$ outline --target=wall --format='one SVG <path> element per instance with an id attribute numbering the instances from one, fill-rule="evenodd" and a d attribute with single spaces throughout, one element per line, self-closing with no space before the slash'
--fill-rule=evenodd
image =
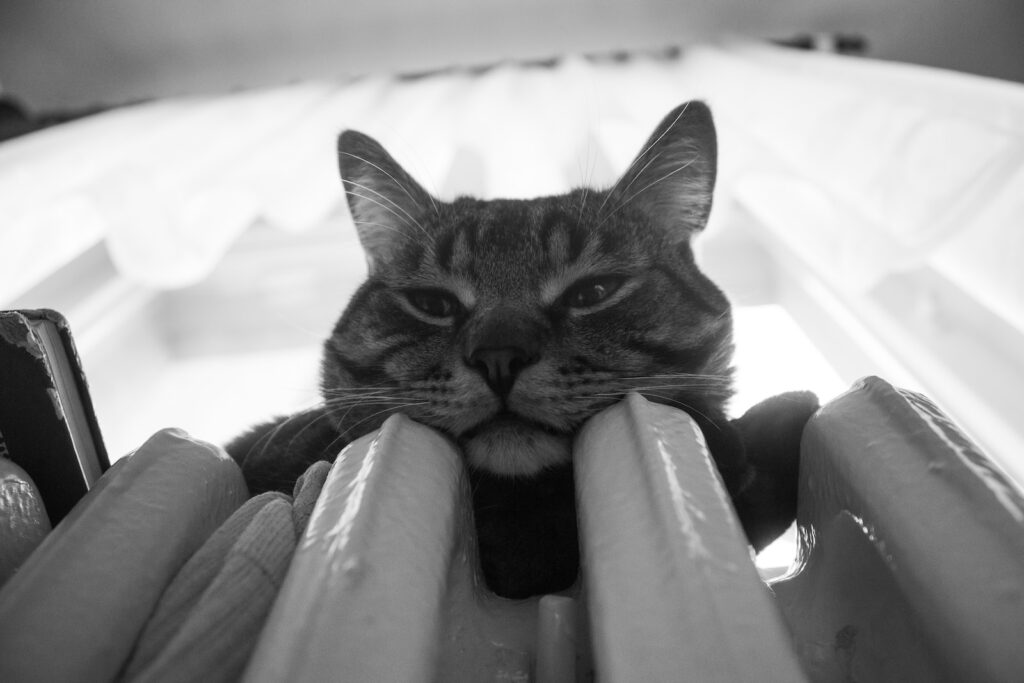
<path id="1" fill-rule="evenodd" d="M 234 87 L 279 83 L 300 78 L 338 76 L 384 70 L 416 71 L 456 63 L 490 62 L 508 57 L 544 56 L 572 51 L 682 44 L 726 33 L 783 38 L 799 31 L 854 31 L 868 36 L 874 56 L 933 65 L 1024 82 L 1024 4 L 1016 0 L 907 0 L 897 3 L 890 0 L 674 0 L 519 0 L 373 0 L 277 2 L 273 0 L 76 0 L 3 0 L 0 4 L 0 85 L 36 109 L 111 103 L 152 96 L 221 90 Z"/>

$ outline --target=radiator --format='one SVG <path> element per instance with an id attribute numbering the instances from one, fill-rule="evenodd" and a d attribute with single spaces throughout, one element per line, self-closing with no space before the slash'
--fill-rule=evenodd
<path id="1" fill-rule="evenodd" d="M 807 426 L 802 450 L 798 561 L 789 574 L 769 587 L 761 581 L 738 523 L 697 427 L 685 413 L 633 396 L 590 421 L 577 440 L 574 455 L 583 570 L 578 584 L 565 594 L 524 601 L 503 600 L 487 593 L 476 570 L 468 488 L 457 452 L 444 437 L 401 416 L 391 417 L 381 430 L 348 446 L 333 468 L 246 673 L 245 681 L 589 681 L 796 681 L 1019 680 L 1024 663 L 1024 498 L 938 410 L 924 399 L 870 377 L 822 409 Z"/>

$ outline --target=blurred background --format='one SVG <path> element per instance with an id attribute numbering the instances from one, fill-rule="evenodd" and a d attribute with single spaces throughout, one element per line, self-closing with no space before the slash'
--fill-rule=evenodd
<path id="1" fill-rule="evenodd" d="M 957 0 L 777 0 L 773 1 L 619 0 L 373 0 L 277 2 L 270 0 L 183 0 L 173 3 L 150 0 L 90 0 L 72 3 L 55 0 L 5 0 L 0 5 L 0 77 L 6 88 L 35 108 L 71 107 L 283 83 L 293 80 L 386 72 L 416 72 L 457 64 L 482 64 L 504 59 L 545 58 L 560 54 L 682 45 L 730 34 L 761 38 L 786 38 L 803 33 L 850 33 L 868 38 L 872 56 L 1019 81 L 1024 80 L 1021 40 L 1024 9 L 1017 0 L 980 0 L 968 3 Z"/>
<path id="2" fill-rule="evenodd" d="M 427 187 L 446 200 L 460 194 L 525 197 L 613 183 L 658 120 L 677 103 L 696 96 L 710 102 L 720 131 L 721 172 L 712 222 L 698 244 L 701 263 L 736 304 L 739 394 L 733 412 L 781 390 L 811 388 L 828 400 L 863 375 L 876 374 L 934 397 L 1012 474 L 1024 481 L 1024 416 L 1019 407 L 1024 367 L 1024 5 L 1016 0 L 798 0 L 642 1 L 586 0 L 402 0 L 306 1 L 4 0 L 0 5 L 0 190 L 0 308 L 52 307 L 66 314 L 75 333 L 112 460 L 163 426 L 180 426 L 207 440 L 221 443 L 254 422 L 316 401 L 318 347 L 366 270 L 337 181 L 333 139 L 346 126 L 375 135 Z"/>

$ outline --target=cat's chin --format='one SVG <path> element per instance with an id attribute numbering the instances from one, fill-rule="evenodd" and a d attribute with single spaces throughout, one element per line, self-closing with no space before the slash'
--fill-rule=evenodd
<path id="1" fill-rule="evenodd" d="M 519 477 L 533 476 L 547 468 L 567 463 L 571 460 L 571 436 L 554 433 L 520 420 L 500 419 L 473 430 L 472 436 L 459 440 L 469 463 L 472 467 L 502 476 Z"/>

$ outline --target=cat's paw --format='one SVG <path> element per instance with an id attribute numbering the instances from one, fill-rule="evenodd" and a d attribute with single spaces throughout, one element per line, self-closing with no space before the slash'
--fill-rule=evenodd
<path id="1" fill-rule="evenodd" d="M 803 391 L 780 394 L 759 403 L 731 423 L 738 433 L 743 445 L 747 465 L 752 474 L 750 484 L 733 499 L 736 509 L 750 543 L 758 552 L 785 531 L 796 517 L 801 438 L 805 424 L 819 407 L 819 402 L 814 393 Z"/>

